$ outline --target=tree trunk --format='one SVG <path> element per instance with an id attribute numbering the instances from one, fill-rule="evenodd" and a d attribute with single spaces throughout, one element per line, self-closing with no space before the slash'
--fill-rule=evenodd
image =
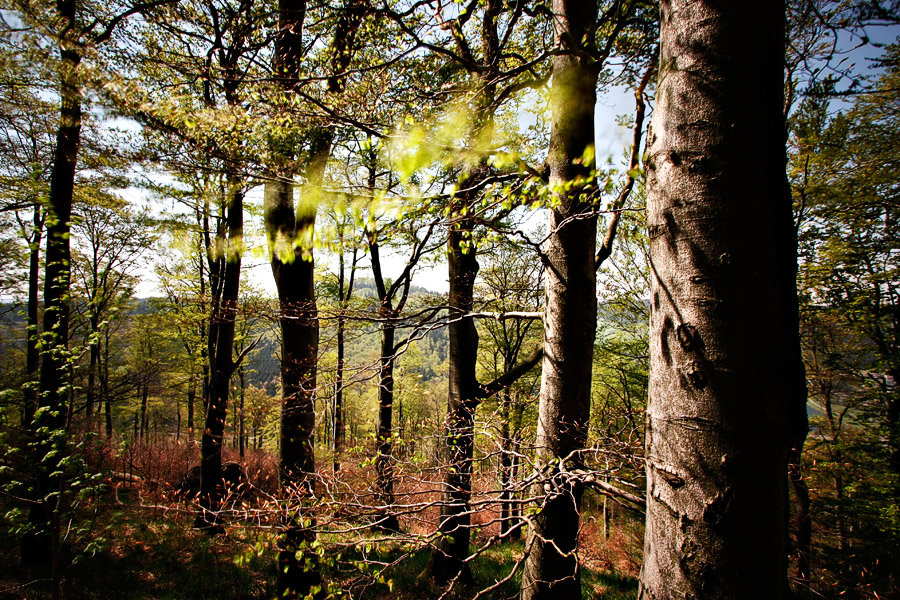
<path id="1" fill-rule="evenodd" d="M 318 325 L 314 292 L 314 267 L 312 256 L 304 257 L 298 247 L 291 260 L 283 262 L 275 251 L 272 255 L 272 266 L 279 295 L 282 338 L 282 401 L 280 454 L 280 475 L 283 488 L 295 498 L 291 503 L 297 509 L 313 495 L 315 463 L 313 441 L 315 423 L 314 398 L 316 383 L 316 362 L 318 350 Z M 311 542 L 315 535 L 312 530 L 297 525 L 290 515 L 279 553 L 279 590 L 281 594 L 288 592 L 299 597 L 305 596 L 310 588 L 320 582 L 318 569 L 307 571 L 295 556 L 302 544 Z M 305 234 L 314 228 L 315 214 L 306 214 L 289 227 Z M 284 188 L 278 199 L 290 208 L 290 217 L 293 222 L 293 208 L 292 185 L 283 183 Z M 287 222 L 274 222 L 275 227 L 279 229 Z M 276 213 L 270 212 L 267 216 L 270 220 Z M 267 193 L 267 205 L 272 197 Z M 295 239 L 293 231 L 289 239 Z"/>
<path id="2" fill-rule="evenodd" d="M 379 407 L 376 441 L 377 446 L 375 463 L 378 503 L 383 507 L 383 513 L 377 517 L 375 524 L 377 528 L 388 531 L 399 531 L 399 521 L 392 511 L 394 501 L 393 450 L 392 435 L 393 431 L 394 367 L 394 347 L 395 327 L 386 323 L 382 327 L 381 353 L 379 375 L 378 403 Z M 397 315 L 384 312 L 381 316 L 394 317 Z"/>
<path id="3" fill-rule="evenodd" d="M 894 389 L 888 392 L 887 400 L 886 423 L 888 430 L 888 442 L 890 454 L 889 463 L 894 475 L 893 480 L 892 491 L 895 502 L 900 502 L 900 390 L 897 386 L 900 381 L 900 369 L 893 368 L 889 371 L 894 383 Z M 891 358 L 896 365 L 897 357 L 895 353 Z"/>
<path id="4" fill-rule="evenodd" d="M 101 373 L 100 388 L 101 398 L 105 401 L 106 439 L 111 439 L 113 431 L 111 404 L 111 398 L 109 386 L 109 351 L 110 331 L 107 327 L 104 333 L 104 342 L 103 363 L 100 371 Z"/>
<path id="5" fill-rule="evenodd" d="M 234 370 L 233 351 L 239 291 L 243 232 L 243 192 L 236 177 L 230 176 L 228 180 L 230 201 L 227 214 L 228 241 L 219 312 L 215 314 L 217 339 L 212 350 L 210 365 L 210 394 L 201 441 L 201 471 L 200 512 L 197 517 L 196 526 L 203 528 L 209 527 L 211 532 L 218 532 L 216 513 L 220 507 L 222 480 L 222 447 L 226 422 L 230 380 Z"/>
<path id="6" fill-rule="evenodd" d="M 449 326 L 449 396 L 446 423 L 446 470 L 442 488 L 441 513 L 439 524 L 440 537 L 430 559 L 428 570 L 437 584 L 444 584 L 461 573 L 464 580 L 472 576 L 465 562 L 469 551 L 471 516 L 468 509 L 471 492 L 471 467 L 474 442 L 474 415 L 478 400 L 478 384 L 476 373 L 478 334 L 473 319 L 454 319 Z M 465 221 L 457 228 L 452 228 L 448 234 L 449 304 L 452 310 L 461 314 L 472 312 L 474 307 L 474 284 L 479 267 L 473 247 L 464 254 L 463 243 L 471 243 L 471 229 L 463 228 Z"/>
<path id="7" fill-rule="evenodd" d="M 93 419 L 94 407 L 96 392 L 96 374 L 99 367 L 100 360 L 99 329 L 99 315 L 92 314 L 90 318 L 90 351 L 88 377 L 88 381 L 86 393 L 86 403 L 85 410 L 87 419 L 90 427 Z"/>
<path id="8" fill-rule="evenodd" d="M 26 344 L 26 379 L 28 383 L 25 387 L 25 407 L 23 415 L 23 423 L 29 426 L 33 420 L 34 412 L 38 404 L 38 373 L 40 357 L 40 352 L 38 344 L 40 338 L 39 327 L 39 290 L 40 248 L 43 230 L 43 218 L 40 204 L 35 204 L 33 218 L 34 229 L 30 241 L 30 249 Z"/>
<path id="9" fill-rule="evenodd" d="M 314 407 L 319 331 L 314 285 L 314 264 L 311 244 L 318 204 L 333 137 L 332 128 L 322 127 L 312 131 L 306 174 L 306 195 L 301 210 L 295 213 L 293 198 L 293 162 L 297 150 L 286 140 L 277 151 L 286 161 L 279 179 L 266 185 L 264 204 L 265 222 L 273 272 L 279 296 L 282 337 L 282 400 L 280 470 L 283 489 L 294 494 L 293 508 L 303 511 L 315 491 L 314 471 L 315 467 L 313 440 L 315 421 Z M 279 597 L 304 597 L 321 582 L 316 553 L 300 549 L 315 540 L 314 528 L 300 523 L 288 513 L 279 544 Z M 302 36 L 306 9 L 306 0 L 280 0 L 273 64 L 273 70 L 282 89 L 288 94 L 297 83 L 304 51 Z M 328 94 L 339 94 L 342 89 L 342 75 L 347 68 L 353 52 L 353 40 L 364 13 L 364 5 L 350 0 L 336 22 L 332 53 L 332 71 L 327 82 Z M 299 520 L 313 523 L 312 514 L 305 514 Z"/>
<path id="10" fill-rule="evenodd" d="M 542 600 L 548 598 L 581 598 L 580 572 L 575 554 L 583 484 L 565 480 L 561 473 L 583 464 L 579 453 L 586 444 L 589 416 L 593 348 L 596 326 L 596 286 L 595 273 L 596 219 L 582 195 L 592 192 L 593 180 L 587 179 L 594 161 L 583 164 L 581 160 L 594 145 L 594 112 L 597 71 L 587 64 L 580 45 L 596 21 L 596 3 L 553 0 L 556 43 L 565 52 L 553 58 L 552 117 L 549 157 L 551 188 L 560 205 L 549 213 L 549 235 L 545 249 L 547 263 L 545 288 L 544 349 L 536 446 L 537 463 L 551 489 L 529 528 L 522 582 L 522 600 Z"/>
<path id="11" fill-rule="evenodd" d="M 149 383 L 145 382 L 142 384 L 138 384 L 138 395 L 141 399 L 140 418 L 140 440 L 143 441 L 147 433 L 148 423 L 147 409 L 149 392 Z"/>
<path id="12" fill-rule="evenodd" d="M 239 419 L 239 455 L 242 460 L 245 455 L 245 448 L 246 444 L 245 435 L 245 418 L 244 414 L 246 385 L 245 378 L 245 372 L 242 364 L 239 369 L 240 393 L 240 403 L 238 411 Z"/>
<path id="13" fill-rule="evenodd" d="M 341 464 L 340 457 L 343 446 L 344 437 L 343 390 L 344 384 L 343 379 L 345 343 L 345 321 L 342 314 L 337 318 L 337 357 L 334 405 L 333 412 L 333 420 L 334 424 L 332 437 L 333 461 L 333 473 L 339 473 Z M 341 284 L 339 293 L 343 295 L 343 286 Z"/>
<path id="14" fill-rule="evenodd" d="M 796 509 L 796 528 L 797 532 L 795 546 L 797 557 L 796 577 L 807 586 L 811 580 L 811 548 L 812 528 L 809 489 L 803 477 L 801 467 L 802 446 L 792 448 L 789 463 L 788 475 L 791 486 L 794 492 Z"/>
<path id="15" fill-rule="evenodd" d="M 508 390 L 503 390 L 500 399 L 501 439 L 500 476 L 501 494 L 500 493 L 501 510 L 500 535 L 506 537 L 513 528 L 512 519 L 512 511 L 513 505 L 511 501 L 512 495 L 511 488 L 512 462 L 513 458 L 511 453 L 512 445 L 512 439 L 510 434 L 511 402 L 511 395 Z"/>
<path id="16" fill-rule="evenodd" d="M 805 381 L 800 357 L 796 287 L 796 242 L 785 172 L 783 94 L 784 2 L 724 2 L 667 0 L 662 2 L 660 75 L 648 154 L 648 231 L 652 272 L 649 400 L 646 429 L 647 516 L 640 598 L 779 599 L 788 595 L 786 531 L 787 469 L 790 447 L 805 429 Z"/>
<path id="17" fill-rule="evenodd" d="M 835 491 L 836 517 L 838 533 L 838 549 L 842 551 L 847 549 L 847 534 L 845 502 L 844 493 L 845 488 L 842 475 L 843 461 L 843 457 L 841 451 L 835 451 L 834 458 L 837 469 L 833 479 Z"/>
<path id="18" fill-rule="evenodd" d="M 344 442 L 345 430 L 343 396 L 344 382 L 345 348 L 345 336 L 346 322 L 344 312 L 353 292 L 356 264 L 357 251 L 354 249 L 349 281 L 345 283 L 345 265 L 343 249 L 342 247 L 339 257 L 339 275 L 338 297 L 340 304 L 340 313 L 337 320 L 337 362 L 336 367 L 333 418 L 332 446 L 333 450 L 333 472 L 338 473 L 340 469 L 340 457 Z M 371 172 L 370 178 L 374 177 L 374 172 Z"/>
<path id="19" fill-rule="evenodd" d="M 196 389 L 193 381 L 191 381 L 189 391 L 188 389 L 187 410 L 187 421 L 188 439 L 190 443 L 193 443 L 195 439 L 194 424 L 194 406 L 196 398 Z"/>
<path id="20" fill-rule="evenodd" d="M 24 535 L 21 541 L 21 556 L 24 564 L 45 564 L 56 550 L 54 540 L 58 540 L 57 495 L 63 483 L 57 466 L 65 456 L 65 435 L 36 435 L 43 428 L 56 433 L 66 425 L 66 376 L 68 361 L 70 262 L 69 232 L 81 128 L 81 93 L 77 71 L 81 59 L 76 46 L 67 39 L 68 32 L 75 27 L 76 0 L 57 0 L 56 8 L 61 19 L 60 58 L 60 122 L 57 132 L 47 208 L 42 348 L 38 392 L 38 407 L 47 409 L 40 412 L 40 417 L 34 418 L 28 429 L 34 436 L 32 461 L 36 470 L 36 480 L 29 518 L 33 531 Z M 58 581 L 53 581 L 53 589 L 58 593 Z M 51 453 L 55 458 L 45 460 Z"/>

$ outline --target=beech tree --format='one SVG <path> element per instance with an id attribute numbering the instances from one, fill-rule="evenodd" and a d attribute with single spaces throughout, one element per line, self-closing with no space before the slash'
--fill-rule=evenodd
<path id="1" fill-rule="evenodd" d="M 783 82 L 785 7 L 782 1 L 717 3 L 704 1 L 669 0 L 662 2 L 660 74 L 647 162 L 651 295 L 649 402 L 646 428 L 647 514 L 640 598 L 785 598 L 788 593 L 786 574 L 786 536 L 787 460 L 793 441 L 806 432 L 805 382 L 799 347 L 796 281 L 796 239 L 785 172 L 784 93 Z"/>
<path id="2" fill-rule="evenodd" d="M 631 170 L 621 192 L 612 205 L 613 212 L 602 245 L 596 247 L 599 194 L 594 167 L 594 110 L 599 73 L 613 52 L 629 48 L 627 33 L 634 23 L 641 23 L 641 2 L 582 3 L 558 0 L 553 3 L 554 38 L 557 52 L 553 59 L 553 78 L 551 90 L 551 127 L 548 160 L 551 198 L 547 232 L 542 257 L 545 269 L 544 335 L 541 388 L 536 442 L 536 469 L 541 473 L 545 491 L 539 510 L 530 522 L 521 587 L 523 600 L 542 599 L 561 594 L 577 599 L 581 592 L 580 572 L 576 550 L 584 485 L 572 471 L 583 470 L 590 412 L 592 360 L 597 318 L 596 269 L 610 254 L 618 221 L 618 214 L 634 183 L 634 172 L 640 145 L 644 107 L 643 95 L 650 69 L 636 92 L 637 108 L 634 144 L 631 155 Z"/>
<path id="3" fill-rule="evenodd" d="M 273 274 L 278 292 L 280 325 L 282 334 L 282 399 L 280 475 L 283 489 L 303 502 L 308 502 L 315 489 L 315 460 L 313 442 L 319 327 L 314 283 L 313 236 L 326 168 L 334 140 L 334 131 L 324 117 L 301 132 L 287 127 L 271 140 L 273 178 L 266 185 L 264 207 L 265 225 Z M 307 59 L 303 36 L 308 7 L 305 0 L 280 0 L 272 70 L 279 91 L 278 102 L 285 108 L 301 96 L 303 61 Z M 310 516 L 288 514 L 279 549 L 279 593 L 284 597 L 303 597 L 322 582 L 317 566 L 309 566 L 297 558 L 306 550 L 306 559 L 315 563 L 317 556 L 307 551 L 315 536 L 314 531 L 301 523 Z M 344 71 L 348 68 L 356 45 L 355 38 L 366 12 L 362 3 L 350 0 L 334 21 L 332 42 L 327 46 L 328 61 L 327 94 L 334 97 L 342 92 Z M 301 191 L 301 202 L 294 204 L 294 178 L 302 174 L 306 184 Z M 287 511 L 303 513 L 302 507 L 291 501 Z"/>

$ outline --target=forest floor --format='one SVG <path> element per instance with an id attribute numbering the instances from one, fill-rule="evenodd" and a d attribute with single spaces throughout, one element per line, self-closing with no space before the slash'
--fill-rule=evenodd
<path id="1" fill-rule="evenodd" d="M 187 599 L 232 600 L 271 599 L 276 597 L 276 560 L 273 529 L 235 520 L 227 525 L 224 535 L 212 536 L 192 528 L 194 514 L 185 503 L 153 501 L 139 489 L 115 485 L 79 523 L 67 529 L 70 540 L 67 563 L 63 576 L 62 598 L 68 600 L 174 600 Z M 386 540 L 366 547 L 346 544 L 340 555 L 330 549 L 322 563 L 324 577 L 342 597 L 372 600 L 417 600 L 440 597 L 442 591 L 420 576 L 429 561 L 428 550 Z M 582 582 L 585 598 L 600 597 L 613 600 L 635 597 L 639 556 L 639 532 L 628 530 L 627 523 L 606 539 L 596 518 L 587 515 L 581 536 Z M 467 599 L 492 586 L 496 588 L 479 597 L 490 599 L 513 598 L 517 595 L 521 569 L 509 575 L 523 551 L 522 541 L 497 544 L 480 555 L 472 565 L 473 583 L 458 586 L 447 596 L 448 600 Z M 49 597 L 49 574 L 24 571 L 19 564 L 18 539 L 7 527 L 0 536 L 0 600 L 42 600 Z"/>

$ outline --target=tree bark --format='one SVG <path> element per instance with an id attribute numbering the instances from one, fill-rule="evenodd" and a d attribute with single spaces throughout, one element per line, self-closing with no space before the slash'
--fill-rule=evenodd
<path id="1" fill-rule="evenodd" d="M 551 188 L 559 205 L 550 212 L 548 240 L 545 247 L 546 261 L 544 348 L 536 446 L 538 466 L 550 483 L 550 491 L 529 527 L 522 583 L 522 600 L 541 600 L 552 597 L 579 598 L 581 594 L 580 571 L 575 553 L 583 485 L 560 476 L 563 471 L 581 467 L 580 452 L 586 443 L 589 417 L 593 347 L 596 327 L 596 294 L 595 263 L 597 218 L 583 196 L 591 191 L 592 181 L 588 178 L 594 162 L 581 160 L 594 145 L 594 109 L 596 96 L 597 70 L 587 63 L 581 44 L 597 19 L 596 3 L 553 0 L 556 44 L 565 52 L 553 58 L 552 117 L 549 157 Z"/>
<path id="2" fill-rule="evenodd" d="M 239 455 L 242 460 L 245 455 L 245 419 L 244 412 L 246 385 L 244 367 L 242 364 L 239 368 L 240 396 L 238 412 L 239 420 Z"/>
<path id="3" fill-rule="evenodd" d="M 380 249 L 375 232 L 367 231 L 367 237 L 372 269 L 380 304 L 380 317 L 385 319 L 382 328 L 378 385 L 378 422 L 376 434 L 376 455 L 375 459 L 376 479 L 376 487 L 381 514 L 376 517 L 375 527 L 387 531 L 399 531 L 399 522 L 392 508 L 394 503 L 393 446 L 393 429 L 394 373 L 396 359 L 395 338 L 396 329 L 390 320 L 398 317 L 407 299 L 411 274 L 411 270 L 406 270 L 388 289 L 383 274 L 380 256 Z M 369 164 L 369 193 L 374 196 L 376 180 L 374 164 Z M 401 285 L 404 289 L 395 309 L 394 302 L 395 295 L 400 289 Z"/>
<path id="4" fill-rule="evenodd" d="M 800 359 L 796 286 L 796 243 L 785 173 L 783 94 L 784 3 L 779 1 L 718 3 L 707 0 L 664 0 L 661 5 L 661 47 L 660 74 L 647 162 L 651 287 L 650 372 L 646 433 L 647 515 L 640 598 L 657 600 L 691 597 L 708 599 L 783 598 L 788 594 L 786 531 L 787 469 L 790 447 L 805 430 L 805 383 Z"/>
<path id="5" fill-rule="evenodd" d="M 28 426 L 34 438 L 32 461 L 37 471 L 29 519 L 34 531 L 23 535 L 21 542 L 21 557 L 24 564 L 46 564 L 51 556 L 56 556 L 58 537 L 57 494 L 63 483 L 57 467 L 65 456 L 65 436 L 36 433 L 42 429 L 57 432 L 66 426 L 66 374 L 68 363 L 70 261 L 69 233 L 80 139 L 82 111 L 78 69 L 81 57 L 69 36 L 76 26 L 77 0 L 57 0 L 56 9 L 61 19 L 60 56 L 60 121 L 57 134 L 47 207 L 42 348 L 37 402 L 40 414 Z M 58 578 L 54 572 L 52 590 L 58 595 Z"/>
<path id="6" fill-rule="evenodd" d="M 194 435 L 194 406 L 196 398 L 196 391 L 194 382 L 190 381 L 188 392 L 187 407 L 187 426 L 189 442 L 193 443 L 195 438 Z"/>
<path id="7" fill-rule="evenodd" d="M 210 359 L 210 395 L 205 418 L 204 430 L 201 439 L 201 465 L 200 512 L 197 517 L 196 526 L 217 532 L 217 513 L 220 508 L 222 480 L 222 447 L 227 414 L 227 404 L 229 393 L 229 383 L 234 371 L 233 351 L 239 292 L 243 233 L 243 192 L 236 177 L 230 176 L 229 181 L 229 203 L 227 215 L 228 240 L 219 311 L 213 315 L 217 337 Z"/>
<path id="8" fill-rule="evenodd" d="M 354 248 L 349 280 L 345 281 L 345 265 L 343 247 L 339 256 L 339 275 L 338 298 L 340 306 L 340 313 L 337 320 L 337 361 L 336 365 L 333 416 L 332 446 L 333 452 L 333 472 L 338 473 L 341 465 L 340 460 L 344 442 L 345 432 L 343 393 L 344 386 L 345 344 L 345 332 L 346 326 L 345 311 L 353 291 L 357 258 L 357 250 Z"/>
<path id="9" fill-rule="evenodd" d="M 789 480 L 794 493 L 795 501 L 796 528 L 797 532 L 795 546 L 797 555 L 796 578 L 808 585 L 811 580 L 811 554 L 812 524 L 810 510 L 810 498 L 808 486 L 802 474 L 801 466 L 802 446 L 792 448 L 790 456 L 788 472 Z"/>
<path id="10" fill-rule="evenodd" d="M 392 511 L 394 502 L 393 447 L 393 425 L 394 373 L 395 353 L 394 348 L 395 328 L 387 323 L 382 326 L 381 355 L 379 373 L 378 408 L 378 426 L 376 436 L 376 484 L 379 505 L 384 507 L 384 513 L 378 516 L 375 527 L 387 531 L 399 531 L 399 521 Z M 396 316 L 389 312 L 387 316 Z"/>
<path id="11" fill-rule="evenodd" d="M 471 516 L 468 505 L 471 492 L 471 466 L 474 443 L 474 415 L 479 397 L 476 373 L 478 334 L 473 319 L 455 319 L 449 326 L 449 395 L 446 422 L 446 471 L 443 484 L 439 530 L 440 537 L 431 556 L 428 570 L 438 585 L 446 583 L 461 573 L 464 580 L 471 577 L 466 561 L 469 550 Z M 468 253 L 463 251 L 464 243 L 471 242 L 471 229 L 457 227 L 448 232 L 449 305 L 454 312 L 465 314 L 472 312 L 474 307 L 474 285 L 479 267 L 473 247 Z"/>
<path id="12" fill-rule="evenodd" d="M 23 415 L 23 422 L 26 426 L 32 422 L 35 410 L 38 405 L 38 385 L 37 381 L 40 357 L 38 342 L 40 338 L 39 327 L 39 296 L 40 246 L 43 232 L 44 220 L 40 204 L 36 203 L 34 207 L 33 220 L 33 231 L 30 241 L 29 274 L 26 343 L 26 374 L 27 384 L 25 388 L 25 407 Z"/>
<path id="13" fill-rule="evenodd" d="M 501 493 L 500 497 L 501 511 L 500 534 L 511 539 L 518 539 L 520 529 L 518 521 L 514 516 L 515 506 L 512 489 L 513 483 L 513 441 L 510 422 L 512 409 L 512 398 L 509 390 L 504 390 L 501 394 L 500 418 L 501 422 L 501 454 L 500 475 Z"/>
<path id="14" fill-rule="evenodd" d="M 288 140 L 277 151 L 286 164 L 278 178 L 265 186 L 264 215 L 273 273 L 279 297 L 282 338 L 282 398 L 280 471 L 282 488 L 293 496 L 279 542 L 279 597 L 305 597 L 321 580 L 316 554 L 306 549 L 315 538 L 312 516 L 305 506 L 315 493 L 315 464 L 313 440 L 315 421 L 316 362 L 318 353 L 319 327 L 314 286 L 314 264 L 311 244 L 317 209 L 334 133 L 329 126 L 311 129 L 309 156 L 306 168 L 306 193 L 314 195 L 302 203 L 302 209 L 295 212 L 293 197 L 294 160 L 297 149 Z M 297 82 L 304 53 L 302 35 L 307 5 L 305 0 L 280 0 L 273 58 L 273 71 L 284 93 L 290 93 Z M 354 39 L 364 14 L 364 5 L 350 0 L 336 22 L 332 51 L 332 70 L 327 82 L 330 96 L 342 92 L 343 73 L 349 65 L 354 49 Z M 300 522 L 292 515 L 295 511 L 300 513 Z"/>
<path id="15" fill-rule="evenodd" d="M 105 417 L 106 435 L 107 439 L 111 439 L 113 432 L 111 400 L 112 400 L 109 387 L 109 364 L 110 360 L 109 353 L 110 331 L 107 327 L 104 332 L 104 354 L 103 364 L 101 369 L 100 390 L 101 397 L 105 402 Z"/>
<path id="16" fill-rule="evenodd" d="M 337 359 L 335 379 L 335 390 L 333 414 L 332 448 L 333 452 L 333 473 L 339 473 L 341 465 L 340 456 L 343 449 L 344 433 L 345 426 L 344 421 L 343 392 L 344 383 L 343 379 L 345 343 L 345 320 L 343 315 L 339 315 L 337 321 Z M 343 285 L 341 285 L 341 294 L 342 296 Z"/>
<path id="17" fill-rule="evenodd" d="M 138 384 L 138 394 L 141 402 L 140 407 L 140 440 L 144 442 L 145 435 L 147 434 L 148 424 L 147 408 L 149 392 L 149 382 L 147 381 Z"/>
<path id="18" fill-rule="evenodd" d="M 100 356 L 99 335 L 99 316 L 93 313 L 90 318 L 90 351 L 87 389 L 86 392 L 86 404 L 85 408 L 87 421 L 91 423 L 93 418 L 96 389 L 96 374 L 99 367 Z"/>
<path id="19" fill-rule="evenodd" d="M 282 341 L 282 399 L 279 470 L 282 489 L 290 498 L 283 520 L 278 555 L 278 597 L 302 598 L 322 582 L 316 556 L 302 550 L 315 540 L 315 531 L 304 524 L 304 510 L 315 490 L 313 436 L 315 424 L 314 403 L 319 332 L 314 290 L 314 262 L 309 242 L 315 226 L 315 202 L 302 203 L 309 208 L 298 214 L 294 205 L 293 169 L 289 165 L 279 177 L 265 186 L 264 216 L 273 274 L 278 292 Z M 280 0 L 272 70 L 286 94 L 290 92 L 298 75 L 303 53 L 302 33 L 306 10 L 306 0 Z M 330 147 L 330 136 L 325 134 L 311 150 L 307 176 L 310 189 L 320 191 Z M 294 161 L 296 148 L 287 142 L 277 150 L 288 165 Z M 297 555 L 310 559 L 313 568 L 306 568 Z"/>

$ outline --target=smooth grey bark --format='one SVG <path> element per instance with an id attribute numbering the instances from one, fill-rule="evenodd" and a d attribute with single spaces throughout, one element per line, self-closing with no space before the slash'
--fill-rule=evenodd
<path id="1" fill-rule="evenodd" d="M 470 574 L 464 561 L 468 557 L 471 521 L 469 498 L 471 494 L 471 466 L 474 443 L 474 417 L 479 398 L 476 371 L 478 336 L 473 319 L 456 319 L 449 325 L 449 391 L 448 410 L 445 425 L 447 464 L 442 489 L 439 529 L 441 535 L 431 556 L 427 571 L 438 584 L 444 584 L 462 572 L 463 578 L 468 579 Z M 462 242 L 469 240 L 472 230 L 459 225 L 448 232 L 449 306 L 462 314 L 471 313 L 474 307 L 474 283 L 479 267 L 474 250 L 464 253 Z"/>
<path id="2" fill-rule="evenodd" d="M 652 60 L 635 92 L 636 108 L 633 144 L 628 175 L 616 200 L 611 204 L 612 216 L 602 243 L 597 249 L 597 188 L 593 170 L 594 116 L 598 75 L 624 33 L 634 24 L 632 16 L 641 9 L 641 2 L 615 1 L 604 4 L 601 12 L 596 1 L 553 0 L 552 8 L 556 53 L 553 60 L 552 109 L 549 157 L 550 184 L 555 202 L 549 215 L 549 231 L 543 257 L 546 275 L 544 324 L 545 330 L 536 454 L 544 496 L 539 512 L 530 520 L 523 573 L 521 596 L 523 600 L 581 596 L 580 572 L 576 553 L 581 504 L 585 481 L 581 451 L 586 444 L 590 407 L 592 357 L 596 326 L 596 270 L 611 254 L 621 210 L 634 185 L 633 170 L 637 167 L 645 105 L 642 97 L 654 67 Z M 640 504 L 640 499 L 598 482 L 592 483 L 606 494 L 626 497 L 630 502 Z"/>
<path id="3" fill-rule="evenodd" d="M 594 143 L 594 108 L 596 96 L 597 71 L 584 55 L 583 43 L 597 19 L 597 3 L 553 0 L 555 39 L 562 52 L 553 58 L 552 113 L 549 157 L 551 187 L 558 204 L 549 214 L 549 235 L 545 248 L 545 279 L 544 352 L 536 442 L 536 460 L 550 487 L 539 512 L 530 520 L 522 582 L 521 600 L 581 597 L 580 569 L 575 555 L 583 484 L 563 477 L 562 472 L 582 466 L 579 454 L 587 442 L 593 348 L 596 325 L 596 287 L 595 264 L 597 219 L 584 195 L 592 189 L 589 173 L 594 163 L 580 160 Z"/>
<path id="4" fill-rule="evenodd" d="M 656 600 L 680 598 L 729 599 L 785 598 L 788 594 L 786 533 L 787 469 L 790 447 L 805 431 L 805 384 L 799 346 L 796 285 L 796 243 L 785 175 L 783 96 L 784 2 L 775 0 L 720 2 L 708 0 L 664 0 L 661 4 L 661 54 L 657 102 L 648 143 L 648 227 L 651 267 L 650 375 L 646 433 L 647 520 L 639 598 Z"/>

